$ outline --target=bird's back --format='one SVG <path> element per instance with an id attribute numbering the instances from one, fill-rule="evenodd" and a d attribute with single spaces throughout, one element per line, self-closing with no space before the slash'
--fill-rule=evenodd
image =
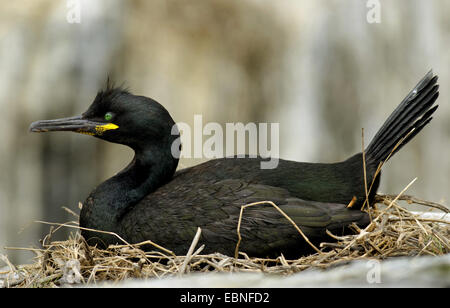
<path id="1" fill-rule="evenodd" d="M 260 159 L 240 158 L 231 159 L 225 158 L 211 161 L 177 172 L 171 181 L 147 196 L 126 215 L 121 222 L 121 232 L 130 242 L 138 242 L 149 239 L 177 253 L 185 254 L 198 226 L 203 228 L 201 242 L 205 244 L 206 252 L 221 252 L 229 255 L 233 254 L 237 240 L 237 225 L 242 205 L 264 200 L 274 202 L 292 219 L 313 242 L 318 242 L 331 239 L 326 233 L 326 229 L 341 234 L 345 231 L 347 226 L 354 222 L 364 225 L 368 223 L 367 214 L 356 209 L 352 210 L 345 208 L 351 197 L 345 203 L 336 201 L 350 185 L 342 182 L 345 174 L 340 172 L 341 164 L 311 164 L 280 160 L 278 167 L 274 169 L 260 169 Z M 287 219 L 270 204 L 253 206 L 245 210 L 242 219 L 242 240 L 241 250 L 255 256 L 275 256 L 281 252 L 285 255 L 297 256 L 310 252 L 311 248 Z M 319 186 L 320 174 L 325 182 Z M 354 181 L 354 177 L 346 177 L 346 181 Z M 320 195 L 322 200 L 313 199 Z M 330 183 L 335 179 L 335 184 Z"/>

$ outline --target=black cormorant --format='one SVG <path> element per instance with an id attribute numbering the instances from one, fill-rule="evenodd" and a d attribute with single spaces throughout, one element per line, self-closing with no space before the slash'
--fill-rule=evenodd
<path id="1" fill-rule="evenodd" d="M 92 135 L 101 139 L 131 147 L 135 153 L 134 159 L 126 168 L 94 189 L 83 204 L 80 215 L 80 227 L 114 232 L 131 244 L 150 240 L 179 254 L 186 254 L 198 227 L 203 228 L 199 244 L 205 244 L 205 252 L 219 252 L 233 256 L 238 237 L 236 229 L 242 205 L 257 201 L 273 201 L 293 220 L 313 243 L 331 240 L 325 230 L 340 234 L 345 233 L 352 221 L 364 227 L 369 223 L 368 214 L 360 209 L 366 199 L 363 161 L 363 154 L 359 153 L 342 162 L 327 164 L 280 160 L 276 169 L 260 169 L 261 158 L 228 158 L 216 159 L 176 172 L 178 159 L 171 154 L 171 147 L 178 135 L 170 134 L 175 123 L 166 109 L 157 102 L 147 97 L 134 95 L 123 89 L 109 86 L 104 90 L 100 91 L 87 111 L 80 116 L 62 119 L 38 121 L 31 124 L 31 132 L 70 131 Z M 388 159 L 429 123 L 437 106 L 433 105 L 438 96 L 437 77 L 430 71 L 405 98 L 388 118 L 365 150 L 366 186 L 374 182 L 367 198 L 371 205 L 379 185 L 380 175 L 374 177 L 379 164 Z M 285 256 L 298 256 L 310 252 L 311 248 L 288 221 L 271 205 L 248 207 L 242 217 L 240 250 L 252 256 L 273 256 L 283 252 Z M 85 230 L 81 230 L 82 235 L 90 243 L 104 247 L 120 241 L 114 235 Z M 352 208 L 346 207 L 353 198 L 355 202 Z"/>

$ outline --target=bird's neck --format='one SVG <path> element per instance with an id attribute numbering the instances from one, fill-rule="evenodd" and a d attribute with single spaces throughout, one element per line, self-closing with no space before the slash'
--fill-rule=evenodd
<path id="1" fill-rule="evenodd" d="M 135 156 L 131 163 L 123 170 L 111 178 L 99 185 L 90 195 L 83 206 L 80 216 L 80 226 L 107 231 L 113 231 L 124 215 L 146 196 L 154 191 L 161 186 L 170 181 L 177 167 L 178 160 L 172 156 L 170 151 L 165 150 L 160 147 L 148 147 L 144 149 L 135 149 Z"/>

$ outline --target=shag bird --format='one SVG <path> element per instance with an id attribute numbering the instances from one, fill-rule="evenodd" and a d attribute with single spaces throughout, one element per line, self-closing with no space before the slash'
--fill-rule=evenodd
<path id="1" fill-rule="evenodd" d="M 260 169 L 261 158 L 227 158 L 215 159 L 176 172 L 178 159 L 172 155 L 171 146 L 180 135 L 172 134 L 172 127 L 176 124 L 165 108 L 153 99 L 134 95 L 126 90 L 109 86 L 99 92 L 90 106 L 81 116 L 52 120 L 35 121 L 30 127 L 31 132 L 69 131 L 91 135 L 110 142 L 122 144 L 131 147 L 135 153 L 134 159 L 127 167 L 95 188 L 83 204 L 80 215 L 80 224 L 82 236 L 92 245 L 103 247 L 120 242 L 116 236 L 91 230 L 100 230 L 114 232 L 129 243 L 136 243 L 150 240 L 180 255 L 186 254 L 198 227 L 202 228 L 199 244 L 205 244 L 205 253 L 218 252 L 229 255 L 234 254 L 238 238 L 237 226 L 242 205 L 258 201 L 271 201 L 293 220 L 313 244 L 333 240 L 326 233 L 326 229 L 335 234 L 347 234 L 351 222 L 363 227 L 369 223 L 369 215 L 360 209 L 366 200 L 372 205 L 380 181 L 379 166 L 399 150 L 415 136 L 430 122 L 437 107 L 433 105 L 439 94 L 436 76 L 430 71 L 403 100 L 387 119 L 364 151 L 365 163 L 361 152 L 340 163 L 304 163 L 280 159 L 276 169 Z M 288 220 L 270 204 L 246 208 L 242 216 L 240 234 L 242 238 L 239 249 L 251 256 L 275 256 L 282 253 L 286 256 L 295 257 L 311 252 L 311 247 Z M 366 194 L 366 187 L 371 185 L 370 193 Z M 347 207 L 353 198 L 353 207 Z M 144 249 L 155 249 L 150 245 Z M 366 180 L 364 176 L 364 165 L 366 170 Z"/>

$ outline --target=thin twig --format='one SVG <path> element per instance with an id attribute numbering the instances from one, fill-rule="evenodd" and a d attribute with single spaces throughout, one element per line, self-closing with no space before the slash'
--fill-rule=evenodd
<path id="1" fill-rule="evenodd" d="M 201 229 L 202 228 L 198 227 L 197 231 L 194 237 L 186 256 L 182 265 L 179 271 L 179 273 L 180 275 L 184 273 L 186 269 L 186 267 L 188 263 L 191 259 L 192 254 L 198 242 L 201 235 Z"/>
<path id="2" fill-rule="evenodd" d="M 260 201 L 241 206 L 240 214 L 237 227 L 238 241 L 236 245 L 235 252 L 235 256 L 236 260 L 238 258 L 239 246 L 242 239 L 241 236 L 240 231 L 241 223 L 243 215 L 243 212 L 245 208 L 258 205 L 268 204 L 272 206 L 282 214 L 296 229 L 304 239 L 314 250 L 320 254 L 321 253 L 322 253 L 315 245 L 311 243 L 307 237 L 292 219 L 279 208 L 276 204 L 271 201 Z"/>
<path id="3" fill-rule="evenodd" d="M 410 195 L 403 195 L 398 198 L 398 200 L 406 201 L 411 204 L 412 203 L 418 204 L 438 209 L 446 213 L 450 213 L 450 209 L 447 207 L 438 203 L 429 201 L 422 200 L 418 198 L 414 197 Z M 376 195 L 375 201 L 378 202 L 382 202 L 383 198 L 391 198 L 389 199 L 395 198 L 395 195 Z"/>
<path id="4" fill-rule="evenodd" d="M 365 194 L 366 198 L 365 201 L 362 206 L 361 209 L 362 210 L 364 209 L 364 205 L 367 205 L 368 208 L 369 204 L 369 197 L 367 185 L 367 180 L 366 161 L 365 153 L 364 140 L 364 128 L 362 128 L 361 131 L 362 137 L 361 135 L 362 150 L 363 168 L 364 182 Z M 369 217 L 371 221 L 372 219 L 372 218 L 369 211 Z"/>

